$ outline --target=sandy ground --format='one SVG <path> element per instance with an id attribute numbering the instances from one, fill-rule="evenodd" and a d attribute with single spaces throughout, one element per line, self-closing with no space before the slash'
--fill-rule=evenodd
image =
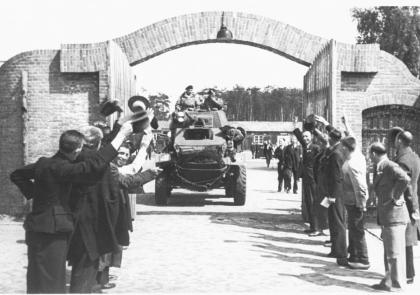
<path id="1" fill-rule="evenodd" d="M 167 207 L 154 206 L 153 183 L 146 185 L 145 190 L 149 193 L 139 197 L 136 209 L 137 213 L 134 224 L 134 231 L 131 235 L 131 245 L 124 251 L 122 268 L 112 268 L 110 273 L 116 276 L 116 288 L 104 291 L 108 293 L 220 293 L 231 292 L 286 293 L 350 293 L 359 294 L 375 292 L 369 286 L 380 281 L 384 271 L 382 242 L 372 234 L 366 233 L 371 264 L 371 268 L 366 271 L 350 269 L 338 266 L 333 259 L 325 257 L 330 250 L 322 245 L 328 237 L 311 238 L 302 232 L 306 227 L 300 218 L 300 195 L 277 193 L 277 172 L 275 167 L 266 168 L 263 160 L 248 160 L 247 202 L 245 206 L 234 206 L 231 199 L 224 198 L 224 190 L 217 190 L 207 193 L 194 193 L 183 190 L 175 190 Z M 0 234 L 2 238 L 0 245 L 0 264 L 0 293 L 25 293 L 25 277 L 27 261 L 22 222 L 3 217 L 0 223 Z M 417 246 L 415 252 L 415 268 L 420 272 L 420 252 Z M 372 221 L 368 226 L 370 232 L 379 236 L 379 228 Z M 419 281 L 408 287 L 406 293 L 411 293 L 418 289 Z"/>

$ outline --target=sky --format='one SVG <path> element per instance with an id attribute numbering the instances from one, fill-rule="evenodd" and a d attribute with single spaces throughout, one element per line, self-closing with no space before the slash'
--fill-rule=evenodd
<path id="1" fill-rule="evenodd" d="M 293 26 L 312 34 L 346 43 L 354 43 L 357 35 L 356 23 L 352 19 L 350 10 L 354 7 L 370 7 L 380 5 L 402 4 L 409 5 L 411 1 L 368 1 L 364 0 L 350 1 L 307 1 L 299 0 L 291 1 L 269 0 L 213 0 L 209 1 L 193 0 L 120 0 L 116 1 L 106 0 L 74 0 L 70 1 L 48 0 L 1 0 L 0 5 L 0 61 L 4 61 L 23 51 L 38 49 L 60 49 L 60 44 L 73 43 L 88 43 L 99 42 L 125 35 L 158 21 L 171 17 L 184 14 L 205 11 L 233 11 L 246 12 L 272 18 Z M 170 51 L 133 67 L 138 83 L 138 94 L 166 93 L 171 97 L 178 97 L 187 85 L 192 84 L 198 90 L 208 87 L 230 88 L 237 84 L 246 87 L 258 87 L 273 86 L 303 88 L 303 76 L 308 68 L 278 55 L 261 49 L 243 45 L 216 43 L 190 46 Z"/>

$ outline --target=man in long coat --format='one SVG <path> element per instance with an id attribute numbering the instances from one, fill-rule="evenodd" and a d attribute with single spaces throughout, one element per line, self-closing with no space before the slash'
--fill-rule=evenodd
<path id="1" fill-rule="evenodd" d="M 91 177 L 86 177 L 83 182 L 75 184 L 72 189 L 72 197 L 70 201 L 71 207 L 75 217 L 76 223 L 75 229 L 70 241 L 68 256 L 69 263 L 72 267 L 71 273 L 70 288 L 70 293 L 91 293 L 96 283 L 96 278 L 100 255 L 118 250 L 120 242 L 115 231 L 115 221 L 118 215 L 120 206 L 119 201 L 118 189 L 113 184 L 110 166 L 108 165 L 104 170 Z M 82 129 L 85 139 L 85 144 L 81 153 L 76 160 L 78 162 L 84 161 L 90 158 L 101 147 L 102 132 L 98 127 L 91 126 Z"/>
<path id="2" fill-rule="evenodd" d="M 408 223 L 406 231 L 406 268 L 407 282 L 411 284 L 414 280 L 415 273 L 413 251 L 413 246 L 417 244 L 418 221 L 419 217 L 419 207 L 417 195 L 418 191 L 418 183 L 420 171 L 420 160 L 418 155 L 411 149 L 410 145 L 413 139 L 412 133 L 397 127 L 392 129 L 391 134 L 391 142 L 393 142 L 397 152 L 396 157 L 394 161 L 402 168 L 406 171 L 411 178 L 410 182 L 411 186 L 412 194 L 410 198 L 406 198 L 406 203 L 410 218 L 410 223 Z M 392 135 L 396 133 L 393 137 Z"/>

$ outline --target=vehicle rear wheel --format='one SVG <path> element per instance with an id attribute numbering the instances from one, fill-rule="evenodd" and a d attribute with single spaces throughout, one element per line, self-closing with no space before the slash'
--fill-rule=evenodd
<path id="1" fill-rule="evenodd" d="M 171 192 L 171 188 L 169 180 L 168 173 L 164 172 L 161 172 L 157 177 L 155 181 L 155 203 L 158 205 L 167 205 L 169 196 L 170 196 Z"/>
<path id="2" fill-rule="evenodd" d="M 236 178 L 234 189 L 234 204 L 237 205 L 243 206 L 245 204 L 246 198 L 246 167 L 242 166 L 238 166 L 238 174 Z"/>

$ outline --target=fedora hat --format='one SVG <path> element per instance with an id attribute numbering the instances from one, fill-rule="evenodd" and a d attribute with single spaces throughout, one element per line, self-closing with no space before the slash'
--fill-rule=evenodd
<path id="1" fill-rule="evenodd" d="M 150 103 L 148 99 L 145 97 L 137 95 L 133 96 L 128 100 L 128 105 L 129 109 L 133 112 L 135 112 L 139 110 L 145 110 L 149 108 L 150 107 Z M 144 108 L 143 106 L 144 104 Z"/>
<path id="2" fill-rule="evenodd" d="M 108 100 L 101 104 L 100 109 L 100 113 L 106 117 L 112 114 L 117 111 L 120 112 L 122 112 L 122 110 L 120 106 L 117 104 L 119 103 L 118 100 Z"/>
<path id="3" fill-rule="evenodd" d="M 133 128 L 133 133 L 138 133 L 144 130 L 144 129 L 142 126 L 145 121 L 149 121 L 149 118 L 146 111 L 142 110 L 137 112 L 136 112 L 126 117 L 125 121 L 131 121 Z"/>

